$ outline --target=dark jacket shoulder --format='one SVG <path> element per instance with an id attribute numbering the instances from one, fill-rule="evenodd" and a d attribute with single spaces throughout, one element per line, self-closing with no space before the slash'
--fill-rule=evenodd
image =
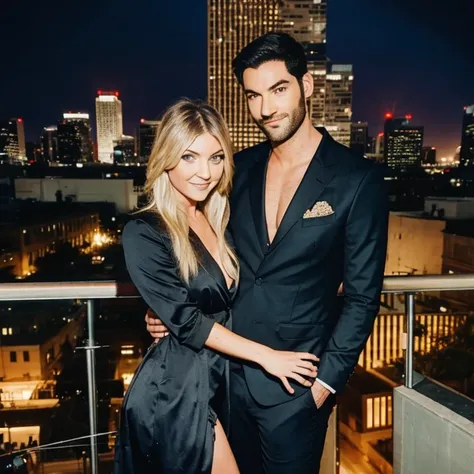
<path id="1" fill-rule="evenodd" d="M 129 214 L 128 218 L 123 230 L 123 237 L 133 237 L 133 235 L 145 233 L 158 238 L 168 237 L 168 232 L 164 221 L 158 213 L 151 211 L 138 212 L 140 213 Z"/>
<path id="2" fill-rule="evenodd" d="M 239 173 L 251 167 L 258 160 L 267 156 L 270 150 L 270 145 L 269 141 L 265 141 L 255 145 L 251 147 L 246 148 L 238 152 L 234 156 L 234 160 L 236 171 Z"/>

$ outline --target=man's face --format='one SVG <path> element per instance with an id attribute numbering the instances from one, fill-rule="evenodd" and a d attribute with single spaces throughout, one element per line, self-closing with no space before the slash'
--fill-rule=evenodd
<path id="1" fill-rule="evenodd" d="M 300 86 L 297 79 L 288 72 L 284 61 L 270 61 L 260 65 L 257 69 L 247 68 L 243 73 L 243 85 L 251 115 L 257 125 L 271 142 L 281 143 L 289 139 L 299 128 L 303 122 L 306 115 L 304 87 Z"/>

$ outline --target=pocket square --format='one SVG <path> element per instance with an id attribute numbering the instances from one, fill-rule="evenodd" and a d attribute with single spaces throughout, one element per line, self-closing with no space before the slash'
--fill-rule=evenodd
<path id="1" fill-rule="evenodd" d="M 319 201 L 310 209 L 309 209 L 304 213 L 303 218 L 306 219 L 311 218 L 328 216 L 335 213 L 331 206 L 327 201 Z"/>

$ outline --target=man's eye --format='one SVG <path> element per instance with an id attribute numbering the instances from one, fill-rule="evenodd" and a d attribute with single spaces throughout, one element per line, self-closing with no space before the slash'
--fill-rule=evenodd
<path id="1" fill-rule="evenodd" d="M 249 94 L 248 96 L 247 94 L 247 99 L 249 100 L 253 100 L 257 97 L 256 94 Z"/>
<path id="2" fill-rule="evenodd" d="M 275 92 L 280 93 L 284 92 L 285 90 L 286 92 L 286 87 L 280 87 L 276 89 Z"/>

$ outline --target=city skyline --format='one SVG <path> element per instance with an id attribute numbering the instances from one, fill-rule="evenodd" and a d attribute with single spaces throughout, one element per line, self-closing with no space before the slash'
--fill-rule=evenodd
<path id="1" fill-rule="evenodd" d="M 205 98 L 207 90 L 206 48 L 207 28 L 207 2 L 183 2 L 179 5 L 157 5 L 147 1 L 140 9 L 130 10 L 124 1 L 114 2 L 113 10 L 103 1 L 82 3 L 80 11 L 73 6 L 37 8 L 33 6 L 21 15 L 19 7 L 9 5 L 3 17 L 0 36 L 12 41 L 21 19 L 23 23 L 19 37 L 15 37 L 16 53 L 5 58 L 8 72 L 0 80 L 0 102 L 3 116 L 24 118 L 27 140 L 37 140 L 43 128 L 58 121 L 66 110 L 81 110 L 93 114 L 96 89 L 109 88 L 119 90 L 124 103 L 124 133 L 134 133 L 141 118 L 156 119 L 166 106 L 181 96 Z M 438 157 L 452 155 L 460 144 L 462 127 L 463 107 L 474 102 L 474 92 L 469 80 L 474 71 L 467 34 L 447 35 L 451 27 L 449 21 L 444 29 L 439 29 L 436 14 L 426 10 L 425 17 L 417 17 L 413 11 L 399 10 L 390 1 L 382 7 L 371 1 L 356 6 L 347 0 L 329 0 L 328 57 L 340 63 L 353 64 L 355 77 L 353 100 L 353 121 L 368 121 L 371 136 L 382 130 L 385 112 L 389 110 L 398 115 L 413 114 L 413 124 L 425 126 L 425 145 L 438 147 Z M 125 23 L 120 35 L 115 35 L 116 49 L 107 49 L 113 40 L 98 29 L 104 15 Z M 51 20 L 58 27 L 55 35 L 37 26 Z M 75 31 L 66 42 L 60 40 L 74 23 Z M 49 51 L 47 57 L 38 53 L 47 45 Z M 165 21 L 179 14 L 180 22 Z M 131 24 L 141 24 L 139 30 Z"/>

